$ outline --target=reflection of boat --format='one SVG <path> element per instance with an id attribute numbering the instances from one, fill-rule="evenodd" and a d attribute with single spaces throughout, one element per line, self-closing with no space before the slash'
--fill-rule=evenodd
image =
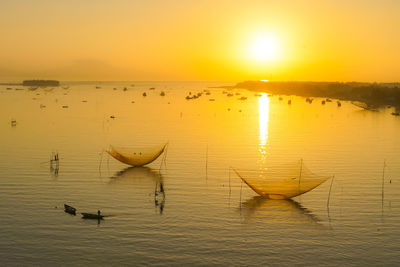
<path id="1" fill-rule="evenodd" d="M 64 211 L 67 213 L 74 215 L 76 215 L 76 209 L 73 207 L 66 204 L 64 204 Z"/>
<path id="2" fill-rule="evenodd" d="M 264 219 L 270 222 L 282 223 L 299 224 L 317 224 L 320 220 L 307 209 L 305 208 L 299 203 L 291 199 L 281 200 L 274 200 L 266 198 L 260 196 L 256 196 L 242 203 L 241 210 L 240 210 L 245 217 L 247 221 L 255 219 Z"/>
<path id="3" fill-rule="evenodd" d="M 299 163 L 289 164 L 263 169 L 257 170 L 234 170 L 239 177 L 252 189 L 261 196 L 273 199 L 286 199 L 294 197 L 310 191 L 324 182 L 328 179 L 328 177 L 320 176 L 314 174 L 305 166 L 301 160 Z"/>
<path id="4" fill-rule="evenodd" d="M 82 214 L 82 218 L 85 219 L 93 219 L 102 220 L 105 216 L 100 214 L 100 213 L 95 214 L 87 213 L 80 213 Z"/>
<path id="5" fill-rule="evenodd" d="M 157 159 L 163 152 L 167 144 L 165 144 L 157 147 L 139 148 L 126 148 L 110 146 L 110 150 L 106 152 L 116 159 L 124 163 L 135 167 L 138 166 L 142 166 L 150 163 Z"/>

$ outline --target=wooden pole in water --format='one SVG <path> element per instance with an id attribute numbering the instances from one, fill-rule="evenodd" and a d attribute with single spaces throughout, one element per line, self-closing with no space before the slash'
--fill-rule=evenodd
<path id="1" fill-rule="evenodd" d="M 229 167 L 229 191 L 229 195 L 231 195 L 231 179 L 230 178 L 231 178 L 230 174 L 231 176 L 231 167 Z"/>
<path id="2" fill-rule="evenodd" d="M 205 165 L 206 169 L 206 179 L 208 179 L 208 144 L 207 142 L 206 151 L 206 167 Z"/>
<path id="3" fill-rule="evenodd" d="M 242 201 L 242 188 L 243 180 L 241 180 L 240 194 L 240 207 L 241 209 Z"/>
<path id="4" fill-rule="evenodd" d="M 299 181 L 298 190 L 300 193 L 300 185 L 301 181 L 302 169 L 303 159 L 301 159 L 301 163 L 300 170 Z"/>
<path id="5" fill-rule="evenodd" d="M 329 210 L 330 197 L 333 181 L 335 176 L 333 176 L 331 180 L 330 188 L 329 191 L 327 204 L 328 212 Z"/>
<path id="6" fill-rule="evenodd" d="M 386 160 L 384 160 L 384 162 L 382 174 L 382 205 L 383 207 L 384 195 L 384 178 L 385 174 Z"/>

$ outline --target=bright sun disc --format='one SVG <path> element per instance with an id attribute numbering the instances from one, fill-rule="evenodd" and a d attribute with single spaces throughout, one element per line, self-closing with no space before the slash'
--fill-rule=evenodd
<path id="1" fill-rule="evenodd" d="M 278 41 L 276 37 L 272 35 L 268 36 L 257 36 L 252 42 L 250 49 L 251 56 L 253 60 L 260 61 L 272 61 L 277 59 L 279 54 L 279 46 Z"/>

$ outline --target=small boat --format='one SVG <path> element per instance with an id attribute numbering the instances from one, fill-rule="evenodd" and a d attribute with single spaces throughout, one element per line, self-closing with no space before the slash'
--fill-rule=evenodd
<path id="1" fill-rule="evenodd" d="M 147 95 L 145 91 L 142 95 L 144 96 L 142 97 L 146 97 Z"/>
<path id="2" fill-rule="evenodd" d="M 67 213 L 74 215 L 76 215 L 76 209 L 73 207 L 66 204 L 64 204 L 64 211 Z"/>
<path id="3" fill-rule="evenodd" d="M 394 112 L 392 113 L 391 114 L 391 115 L 396 116 L 400 116 L 400 113 L 398 112 Z"/>
<path id="4" fill-rule="evenodd" d="M 324 100 L 320 103 L 323 105 L 325 105 L 325 101 Z"/>
<path id="5" fill-rule="evenodd" d="M 160 96 L 165 96 L 165 92 L 163 90 L 160 94 Z"/>
<path id="6" fill-rule="evenodd" d="M 337 106 L 340 107 L 341 107 L 341 102 L 339 101 L 337 101 Z"/>
<path id="7" fill-rule="evenodd" d="M 242 97 L 238 99 L 240 100 L 244 101 L 242 100 L 247 100 L 247 97 L 243 97 L 245 96 Z"/>
<path id="8" fill-rule="evenodd" d="M 95 214 L 87 213 L 80 213 L 82 214 L 82 218 L 85 219 L 92 219 L 101 220 L 105 217 L 104 215 L 100 215 L 100 213 Z"/>

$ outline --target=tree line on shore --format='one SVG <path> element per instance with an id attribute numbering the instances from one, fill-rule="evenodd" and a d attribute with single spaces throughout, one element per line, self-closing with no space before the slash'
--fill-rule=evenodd
<path id="1" fill-rule="evenodd" d="M 341 100 L 356 101 L 360 101 L 365 103 L 370 106 L 379 107 L 389 105 L 400 107 L 400 83 L 371 83 L 349 82 L 274 82 L 252 81 L 239 82 L 235 87 L 258 92 L 264 92 L 273 94 L 290 95 L 295 95 L 309 97 L 316 97 L 333 98 Z"/>

